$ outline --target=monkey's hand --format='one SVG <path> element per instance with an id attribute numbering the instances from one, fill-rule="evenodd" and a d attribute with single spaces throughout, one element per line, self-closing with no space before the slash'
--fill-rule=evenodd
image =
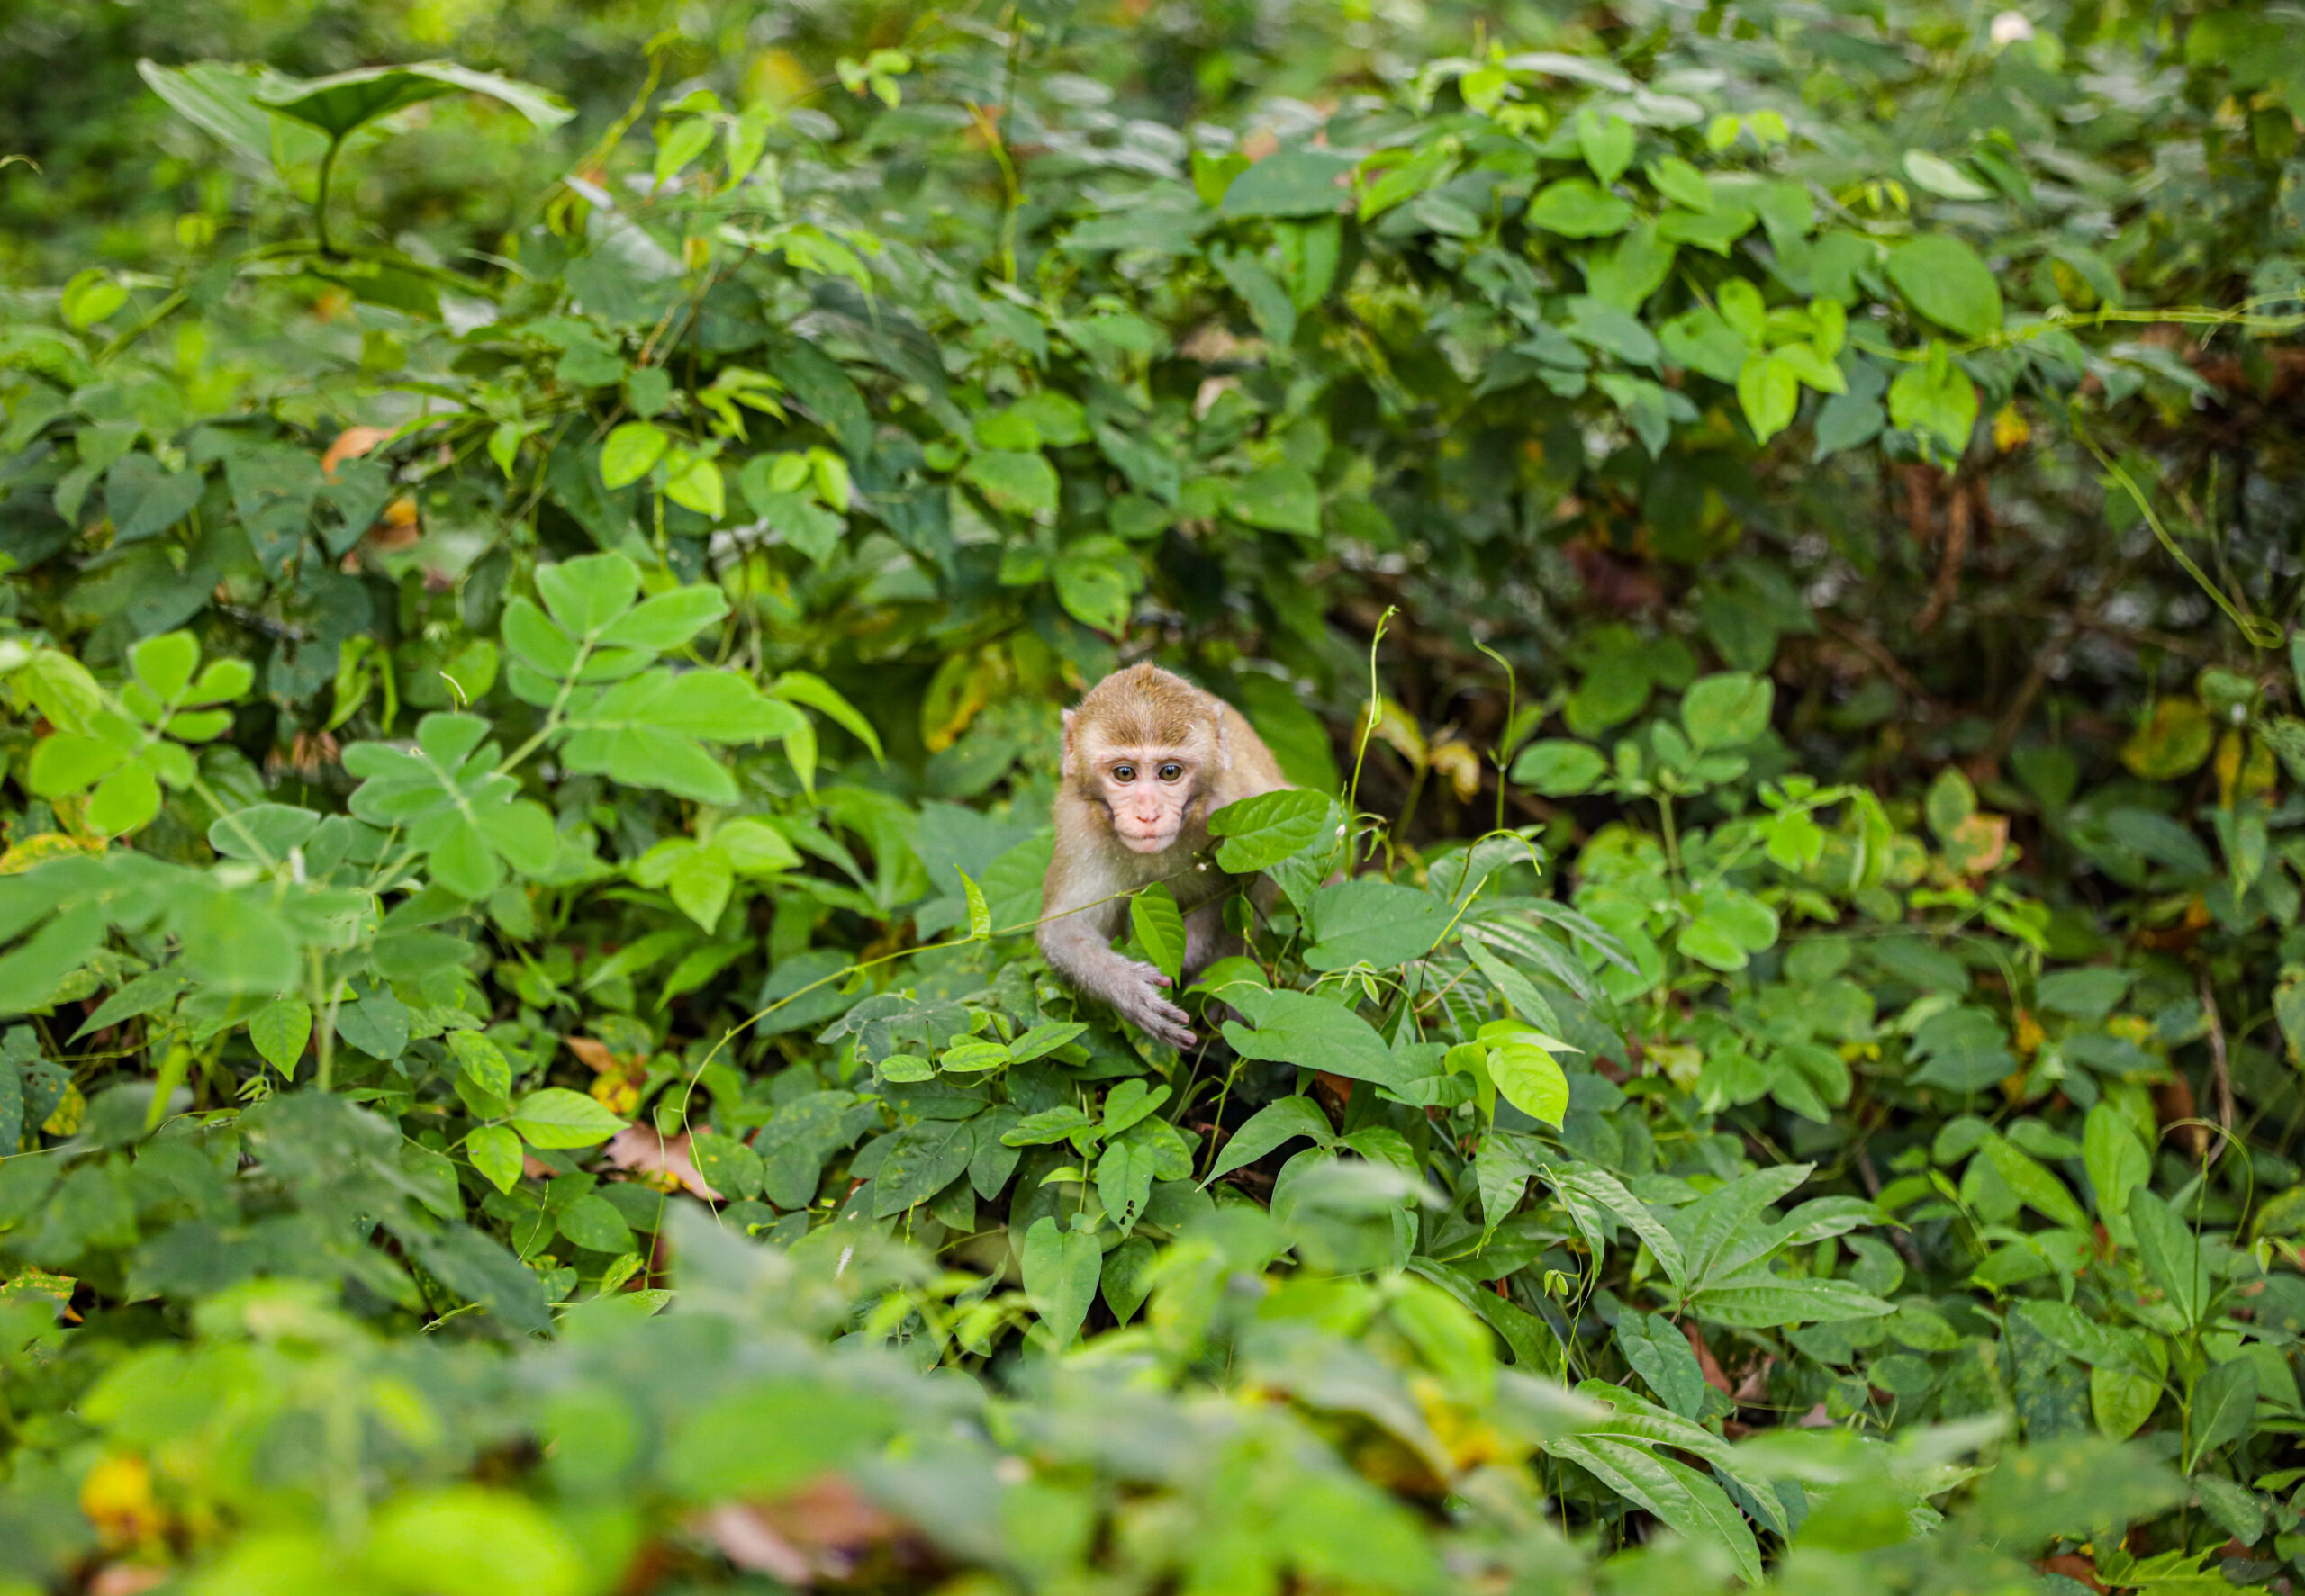
<path id="1" fill-rule="evenodd" d="M 1111 1000 L 1123 1017 L 1147 1033 L 1180 1049 L 1190 1048 L 1197 1041 L 1186 1013 L 1163 995 L 1171 984 L 1167 976 L 1150 963 L 1125 961 L 1119 973 L 1121 978 Z"/>

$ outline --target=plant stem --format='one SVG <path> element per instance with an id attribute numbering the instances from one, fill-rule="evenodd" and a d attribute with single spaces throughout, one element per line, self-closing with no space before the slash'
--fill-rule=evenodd
<path id="1" fill-rule="evenodd" d="M 333 167 L 341 148 L 342 137 L 339 136 L 331 140 L 320 165 L 315 206 L 315 225 L 319 253 L 334 259 L 338 255 L 331 243 L 329 229 L 328 211 Z"/>

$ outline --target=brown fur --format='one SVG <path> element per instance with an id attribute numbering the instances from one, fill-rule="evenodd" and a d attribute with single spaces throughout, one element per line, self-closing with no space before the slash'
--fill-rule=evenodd
<path id="1" fill-rule="evenodd" d="M 1161 880 L 1171 886 L 1187 916 L 1189 974 L 1229 950 L 1222 924 L 1222 900 L 1242 883 L 1220 871 L 1207 857 L 1207 816 L 1228 803 L 1288 785 L 1269 750 L 1243 717 L 1219 699 L 1155 666 L 1141 663 L 1106 677 L 1064 718 L 1063 778 L 1054 806 L 1056 844 L 1044 888 L 1040 943 L 1053 968 L 1080 991 L 1113 1004 L 1131 1023 L 1181 1047 L 1193 1040 L 1183 1013 L 1161 994 L 1168 979 L 1151 966 L 1124 959 L 1108 945 L 1128 919 L 1125 894 Z M 1137 812 L 1138 836 L 1143 838 L 1142 814 L 1155 814 L 1175 828 L 1171 841 L 1149 852 L 1131 848 L 1116 827 L 1116 802 Z M 1152 773 L 1171 760 L 1185 766 L 1186 777 L 1164 789 Z M 1124 763 L 1138 773 L 1127 784 L 1116 781 L 1112 771 Z"/>

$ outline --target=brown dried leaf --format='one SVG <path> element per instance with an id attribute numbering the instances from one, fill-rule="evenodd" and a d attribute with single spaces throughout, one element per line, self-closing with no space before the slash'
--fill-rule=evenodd
<path id="1" fill-rule="evenodd" d="M 650 1125 L 631 1125 L 620 1132 L 607 1143 L 605 1152 L 610 1165 L 619 1169 L 639 1175 L 669 1177 L 694 1195 L 714 1202 L 725 1201 L 724 1196 L 707 1183 L 693 1162 L 689 1132 L 668 1138 Z"/>

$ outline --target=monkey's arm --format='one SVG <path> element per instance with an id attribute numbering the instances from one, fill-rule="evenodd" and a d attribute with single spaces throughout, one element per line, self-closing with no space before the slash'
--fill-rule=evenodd
<path id="1" fill-rule="evenodd" d="M 1036 938 L 1051 966 L 1077 990 L 1111 1004 L 1124 1018 L 1148 1033 L 1181 1049 L 1196 1041 L 1187 1014 L 1163 995 L 1169 978 L 1152 965 L 1127 960 L 1108 946 L 1117 921 L 1116 903 L 1098 903 L 1107 893 L 1093 889 L 1101 883 L 1052 872 L 1044 897 L 1044 920 Z"/>

